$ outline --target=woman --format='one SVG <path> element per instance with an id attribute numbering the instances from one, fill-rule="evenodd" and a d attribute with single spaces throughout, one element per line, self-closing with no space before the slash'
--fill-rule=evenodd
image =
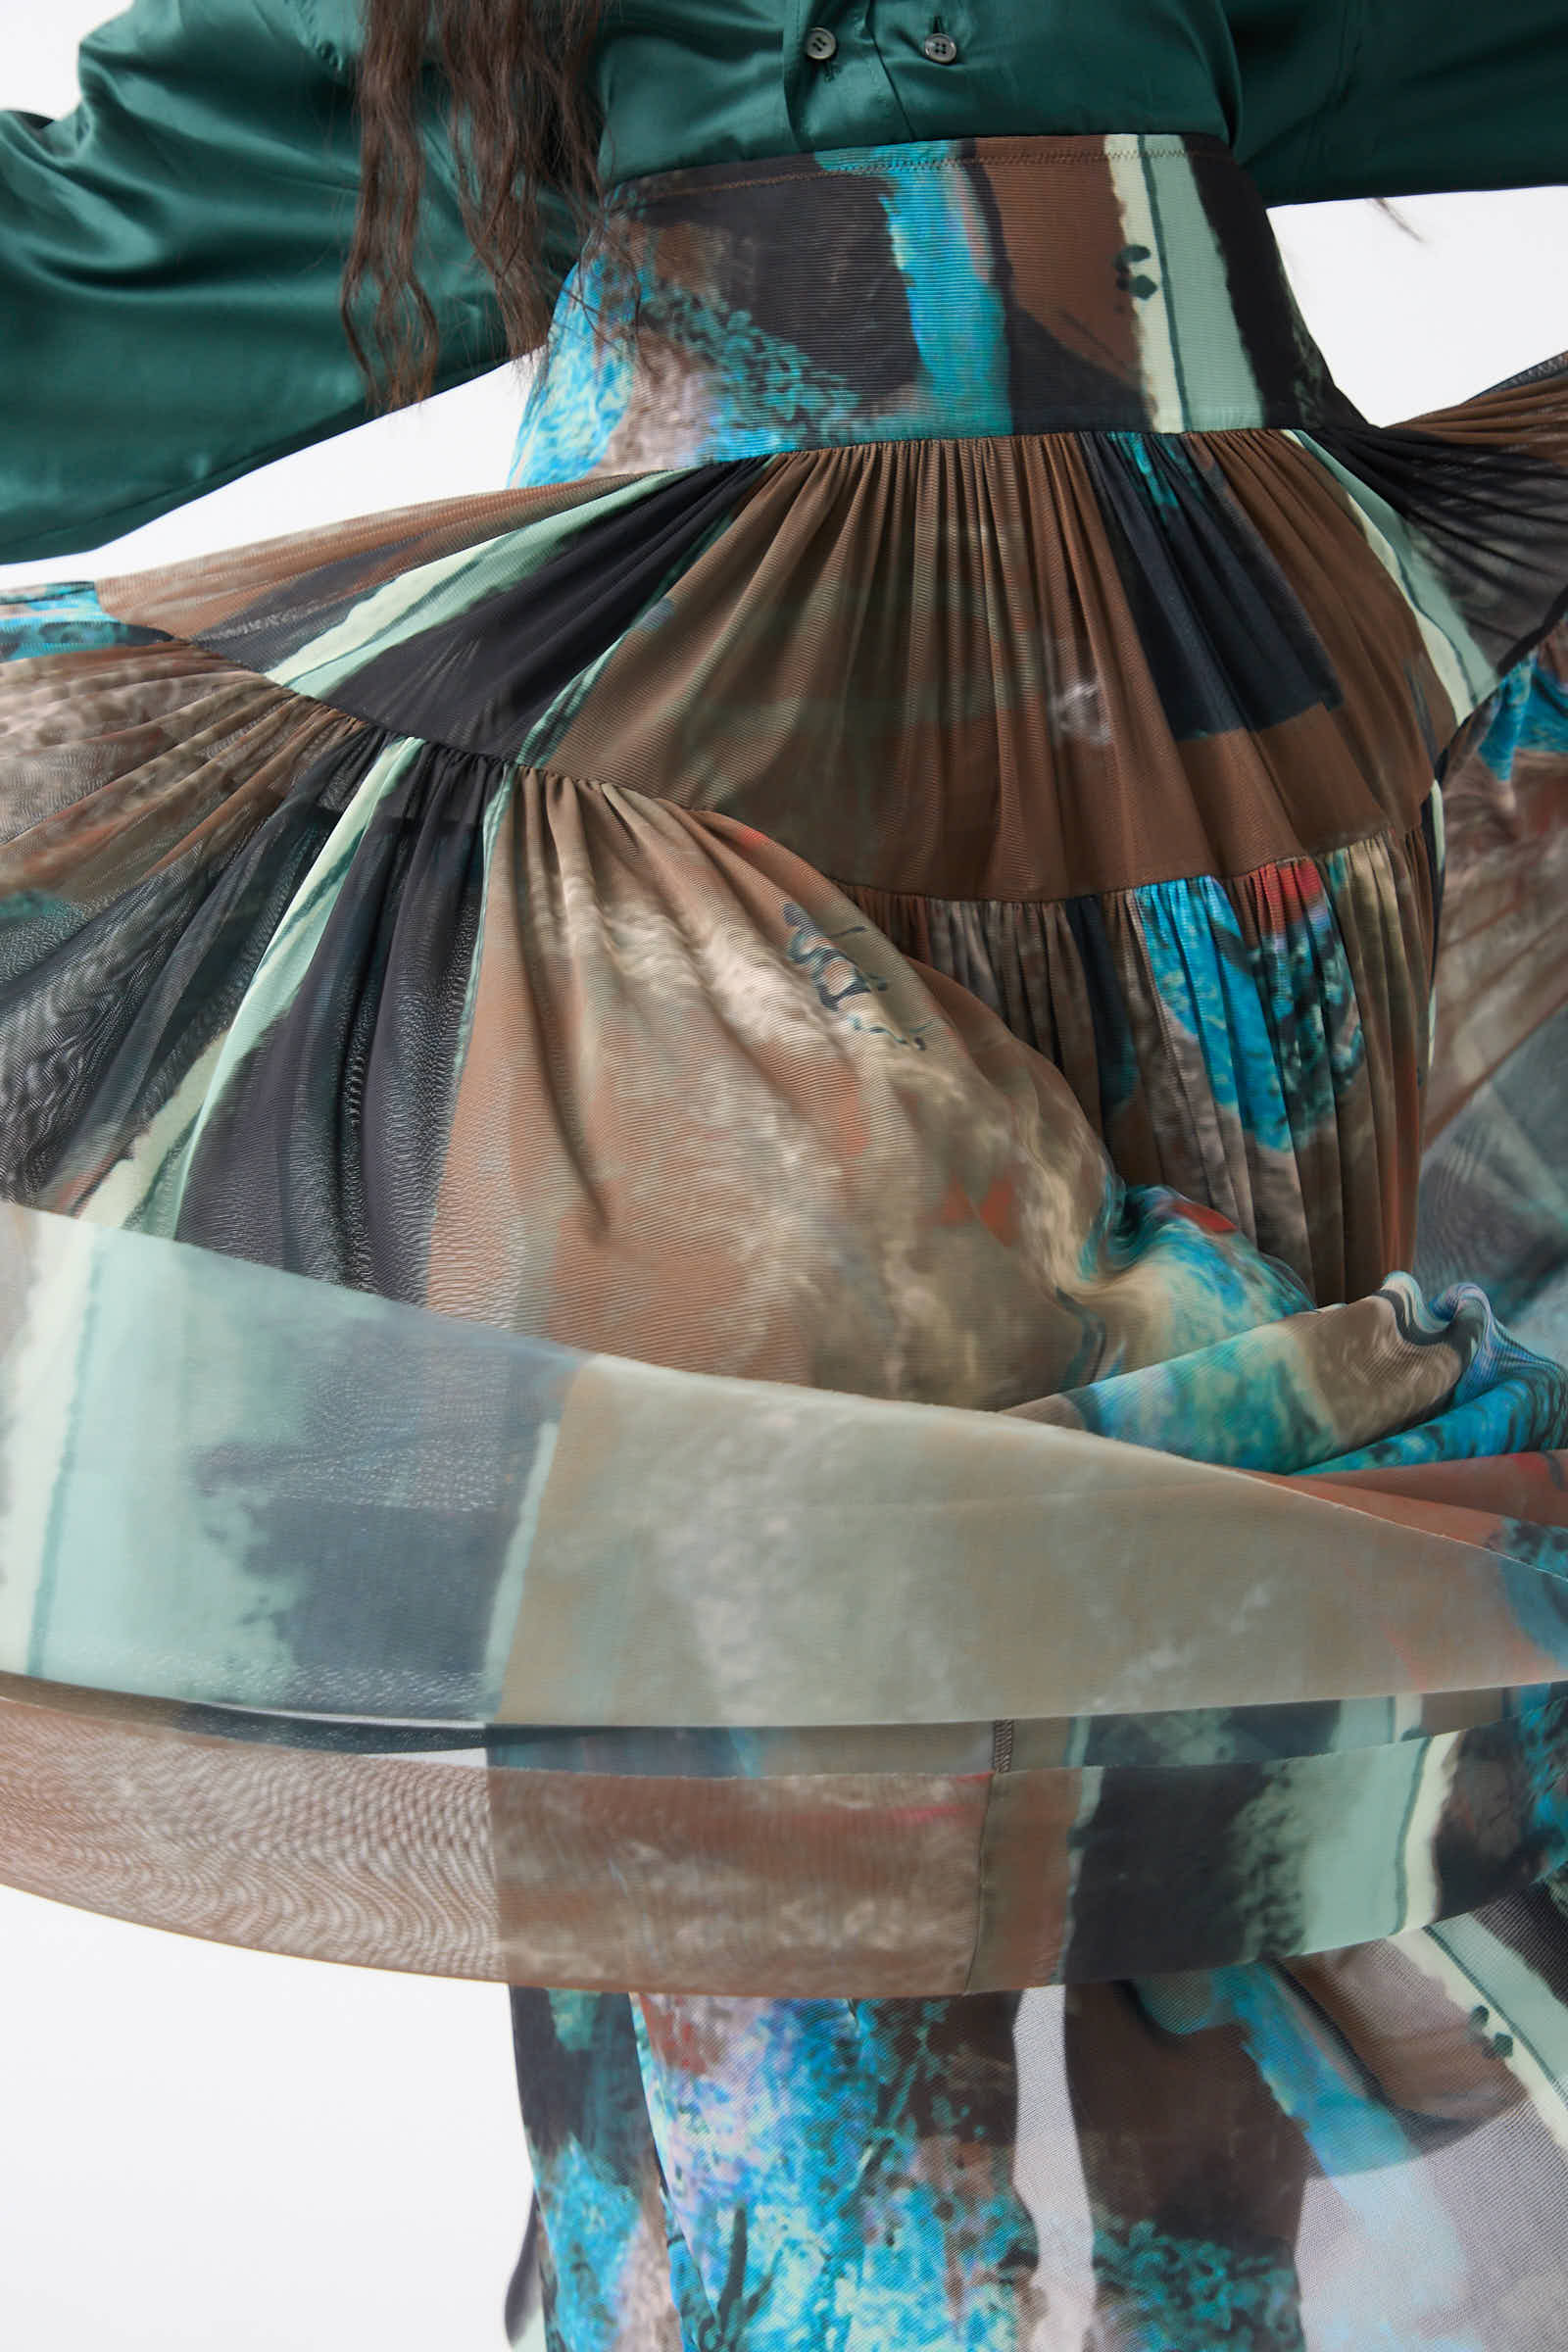
<path id="1" fill-rule="evenodd" d="M 12 604 L 1 697 L 10 915 L 0 1035 L 11 1267 L 6 1877 L 70 1900 L 274 1949 L 508 1980 L 542 2226 L 532 2244 L 553 2347 L 1539 2347 L 1560 2328 L 1568 2107 L 1561 1484 L 1568 1385 L 1462 1286 L 1425 1301 L 1408 1275 L 1427 1088 L 1453 1113 L 1568 996 L 1543 914 L 1555 874 L 1499 817 L 1507 697 L 1551 719 L 1550 630 L 1568 584 L 1568 363 L 1398 432 L 1369 427 L 1336 389 L 1293 310 L 1263 202 L 1549 179 L 1563 164 L 1555 0 L 914 9 L 634 0 L 612 12 L 371 0 L 363 63 L 345 0 L 139 4 L 87 46 L 77 118 L 9 125 L 7 296 L 35 361 L 10 386 L 9 556 L 122 528 L 359 413 L 333 293 L 402 397 L 550 338 L 507 491 Z M 1446 862 L 1438 773 L 1470 721 L 1461 805 L 1481 808 L 1452 880 L 1467 992 L 1436 1066 L 1427 1017 Z"/>

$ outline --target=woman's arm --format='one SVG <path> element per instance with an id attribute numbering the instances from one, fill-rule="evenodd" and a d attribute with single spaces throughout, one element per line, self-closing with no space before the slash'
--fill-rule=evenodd
<path id="1" fill-rule="evenodd" d="M 95 545 L 284 453 L 364 421 L 367 396 L 338 318 L 338 289 L 356 206 L 360 144 L 353 104 L 355 8 L 347 1 L 253 0 L 139 0 L 80 47 L 80 106 L 62 120 L 0 113 L 0 561 L 24 561 Z M 443 388 L 505 359 L 498 312 L 462 228 L 449 150 L 432 120 L 420 274 L 439 317 Z M 552 222 L 552 262 L 564 274 L 572 247 L 564 222 Z"/>

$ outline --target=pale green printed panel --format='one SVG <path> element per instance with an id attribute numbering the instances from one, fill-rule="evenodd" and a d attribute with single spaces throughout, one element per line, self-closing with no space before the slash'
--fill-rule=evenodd
<path id="1" fill-rule="evenodd" d="M 489 1658 L 514 1612 L 534 1491 L 573 1360 L 562 1350 L 505 1338 L 393 1303 L 178 1245 L 7 1207 L 3 1215 L 6 1263 L 22 1316 L 4 1364 L 4 1670 L 136 1694 L 383 1719 L 484 1719 L 495 1712 Z"/>

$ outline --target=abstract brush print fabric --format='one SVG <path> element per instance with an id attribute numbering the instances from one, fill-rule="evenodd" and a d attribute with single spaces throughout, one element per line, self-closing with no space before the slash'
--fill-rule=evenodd
<path id="1" fill-rule="evenodd" d="M 1562 613 L 1568 579 L 1568 361 L 1400 429 L 1370 427 L 1338 392 L 1295 313 L 1255 190 L 1211 140 L 1091 138 L 947 142 L 680 172 L 628 189 L 609 247 L 566 287 L 510 487 L 132 577 L 27 592 L 0 608 L 0 1221 L 7 1269 L 0 1355 L 0 1877 L 86 1907 L 262 1948 L 508 1983 L 541 2221 L 531 2258 L 552 2352 L 1540 2352 L 1568 2294 L 1568 1389 L 1543 1300 L 1568 1250 L 1561 1188 L 1511 1223 L 1494 1210 L 1561 1128 Z"/>

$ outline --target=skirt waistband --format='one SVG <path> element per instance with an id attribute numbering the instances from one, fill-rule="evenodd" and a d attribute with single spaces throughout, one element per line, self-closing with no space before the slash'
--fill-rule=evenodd
<path id="1" fill-rule="evenodd" d="M 611 203 L 609 240 L 566 280 L 517 443 L 511 482 L 532 484 L 859 443 L 1076 430 L 1174 431 L 1301 425 L 1353 416 L 1299 318 L 1259 192 L 1222 143 L 1206 137 L 1113 135 L 928 141 L 692 169 L 624 184 Z"/>

